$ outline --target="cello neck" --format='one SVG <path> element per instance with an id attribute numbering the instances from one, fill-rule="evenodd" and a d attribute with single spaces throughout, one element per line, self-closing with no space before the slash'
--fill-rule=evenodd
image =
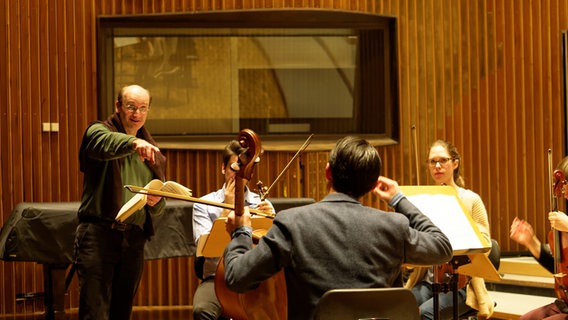
<path id="1" fill-rule="evenodd" d="M 245 181 L 241 177 L 237 176 L 235 178 L 235 192 L 234 199 L 235 203 L 234 207 L 235 215 L 238 216 L 242 216 L 244 213 L 244 197 L 245 185 L 244 187 Z"/>

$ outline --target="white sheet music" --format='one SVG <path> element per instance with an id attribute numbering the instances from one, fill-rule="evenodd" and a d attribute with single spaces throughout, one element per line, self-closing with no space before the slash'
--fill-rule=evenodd
<path id="1" fill-rule="evenodd" d="M 408 196 L 406 197 L 429 218 L 437 227 L 441 229 L 451 242 L 454 253 L 458 252 L 465 253 L 472 250 L 483 249 L 484 247 L 467 217 L 466 217 L 460 204 L 455 196 L 442 194 L 421 194 Z"/>

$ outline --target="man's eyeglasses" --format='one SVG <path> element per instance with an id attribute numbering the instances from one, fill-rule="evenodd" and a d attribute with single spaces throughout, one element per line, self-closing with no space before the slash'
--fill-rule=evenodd
<path id="1" fill-rule="evenodd" d="M 146 106 L 137 107 L 133 105 L 125 105 L 125 108 L 129 111 L 133 113 L 135 113 L 137 111 L 144 114 L 148 111 L 148 107 Z"/>
<path id="2" fill-rule="evenodd" d="M 429 158 L 428 163 L 431 167 L 435 167 L 438 163 L 442 166 L 446 165 L 449 161 L 454 160 L 451 158 L 441 158 L 437 159 L 430 159 Z"/>

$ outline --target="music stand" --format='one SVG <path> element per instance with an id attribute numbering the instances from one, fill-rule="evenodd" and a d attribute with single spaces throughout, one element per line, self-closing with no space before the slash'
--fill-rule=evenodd
<path id="1" fill-rule="evenodd" d="M 453 271 L 450 284 L 453 292 L 453 303 L 454 319 L 458 318 L 459 311 L 457 305 L 457 275 L 461 274 L 499 281 L 501 277 L 485 253 L 491 251 L 491 244 L 485 240 L 460 199 L 455 189 L 449 186 L 400 186 L 401 190 L 413 204 L 423 212 L 449 239 L 453 249 L 453 257 L 450 261 Z M 439 320 L 439 294 L 443 288 L 434 272 L 435 278 L 432 286 L 434 295 L 434 318 Z"/>

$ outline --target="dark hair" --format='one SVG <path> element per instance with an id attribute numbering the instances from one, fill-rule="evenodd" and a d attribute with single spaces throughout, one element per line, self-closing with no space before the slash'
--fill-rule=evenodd
<path id="1" fill-rule="evenodd" d="M 369 143 L 365 140 L 357 137 L 347 136 L 337 141 L 335 147 L 331 150 L 328 161 L 330 166 L 332 178 L 332 184 L 334 189 L 339 192 L 345 193 L 358 199 L 367 193 L 375 186 L 381 171 L 381 159 L 376 149 Z"/>
<path id="2" fill-rule="evenodd" d="M 452 160 L 458 160 L 458 166 L 454 170 L 453 175 L 453 179 L 456 184 L 460 187 L 465 188 L 465 182 L 460 172 L 461 162 L 461 157 L 455 146 L 451 143 L 447 141 L 443 140 L 436 140 L 430 147 L 430 149 L 435 146 L 441 146 L 447 151 L 449 155 Z"/>
<path id="3" fill-rule="evenodd" d="M 226 167 L 231 158 L 231 156 L 236 155 L 238 156 L 244 152 L 244 149 L 237 140 L 231 140 L 225 147 L 223 151 L 223 167 Z"/>

